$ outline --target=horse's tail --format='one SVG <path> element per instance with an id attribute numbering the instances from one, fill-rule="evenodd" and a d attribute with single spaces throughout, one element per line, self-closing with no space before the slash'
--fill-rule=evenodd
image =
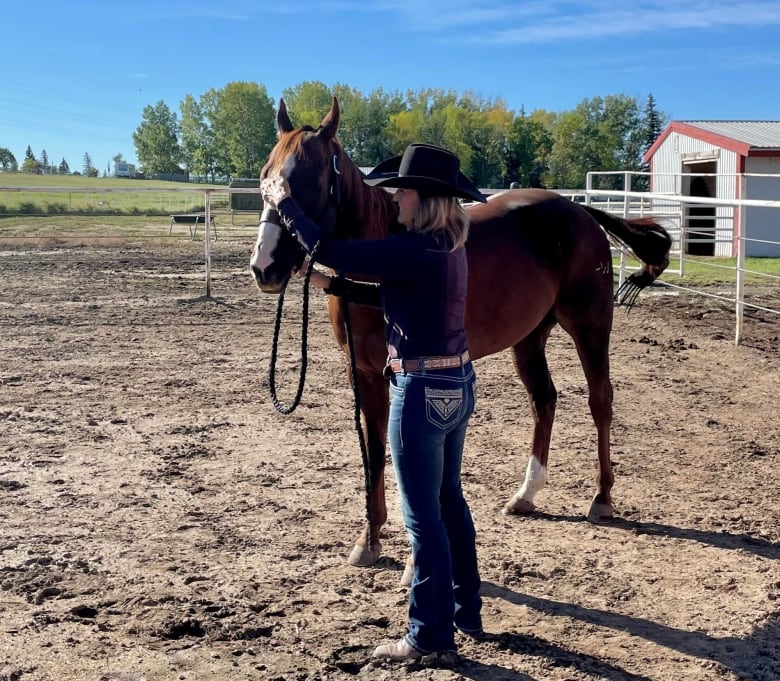
<path id="1" fill-rule="evenodd" d="M 629 276 L 617 292 L 615 297 L 619 304 L 625 304 L 629 309 L 634 303 L 640 291 L 658 278 L 669 264 L 669 256 L 673 240 L 666 229 L 648 217 L 642 218 L 626 219 L 605 212 L 588 205 L 581 206 L 611 235 L 630 249 L 642 264 L 642 269 Z"/>

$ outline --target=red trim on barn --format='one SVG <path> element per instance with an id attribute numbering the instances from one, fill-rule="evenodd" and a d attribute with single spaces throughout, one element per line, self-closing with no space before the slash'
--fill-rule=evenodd
<path id="1" fill-rule="evenodd" d="M 736 153 L 741 156 L 762 156 L 775 157 L 780 156 L 780 149 L 757 149 L 746 143 L 718 134 L 706 131 L 696 126 L 682 122 L 676 121 L 669 124 L 644 155 L 643 159 L 645 163 L 650 162 L 654 154 L 673 131 L 678 133 L 713 145 Z"/>

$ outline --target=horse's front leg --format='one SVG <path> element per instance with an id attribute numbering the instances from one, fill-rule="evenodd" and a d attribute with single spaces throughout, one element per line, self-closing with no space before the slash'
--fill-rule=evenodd
<path id="1" fill-rule="evenodd" d="M 365 490 L 366 500 L 366 524 L 348 558 L 348 562 L 352 565 L 364 567 L 373 565 L 379 558 L 381 551 L 380 532 L 387 519 L 384 478 L 385 462 L 385 449 L 388 413 L 388 389 L 385 379 L 375 371 L 370 372 L 358 371 L 358 377 L 360 401 L 362 416 L 362 425 L 367 451 L 367 477 Z"/>

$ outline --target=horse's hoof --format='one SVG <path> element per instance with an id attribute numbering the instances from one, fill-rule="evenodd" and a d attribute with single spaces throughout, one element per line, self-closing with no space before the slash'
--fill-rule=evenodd
<path id="1" fill-rule="evenodd" d="M 611 505 L 612 504 L 598 503 L 594 501 L 591 506 L 587 516 L 588 521 L 592 523 L 597 524 L 611 521 L 614 516 L 614 511 Z"/>
<path id="2" fill-rule="evenodd" d="M 505 505 L 502 511 L 503 515 L 529 515 L 535 511 L 535 506 L 533 502 L 516 496 Z"/>
<path id="3" fill-rule="evenodd" d="M 347 562 L 351 565 L 359 567 L 369 567 L 375 564 L 381 553 L 381 545 L 377 543 L 377 544 L 373 550 L 359 544 L 356 544 L 352 550 L 347 560 Z"/>

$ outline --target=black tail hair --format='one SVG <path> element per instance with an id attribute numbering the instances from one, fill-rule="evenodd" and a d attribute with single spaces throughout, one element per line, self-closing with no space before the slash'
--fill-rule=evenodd
<path id="1" fill-rule="evenodd" d="M 649 217 L 626 219 L 613 215 L 587 205 L 581 206 L 611 235 L 630 249 L 643 265 L 642 269 L 628 277 L 615 294 L 615 298 L 619 305 L 625 305 L 629 311 L 636 301 L 640 291 L 657 279 L 668 266 L 672 240 L 666 229 Z"/>

